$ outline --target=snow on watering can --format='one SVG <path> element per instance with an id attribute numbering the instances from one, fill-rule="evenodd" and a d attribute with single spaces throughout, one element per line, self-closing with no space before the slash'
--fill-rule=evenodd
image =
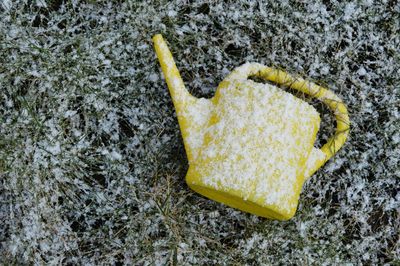
<path id="1" fill-rule="evenodd" d="M 247 63 L 234 69 L 219 85 L 213 99 L 195 98 L 186 89 L 170 52 L 162 36 L 158 34 L 153 37 L 154 46 L 175 107 L 189 163 L 186 181 L 190 188 L 207 197 L 235 208 L 264 217 L 281 220 L 290 219 L 295 214 L 303 183 L 343 146 L 349 132 L 349 119 L 346 107 L 340 99 L 330 91 L 313 83 L 291 76 L 284 71 L 271 68 L 255 63 Z M 273 85 L 254 82 L 247 77 L 257 77 L 298 90 L 322 101 L 335 113 L 337 126 L 336 133 L 321 149 L 313 148 L 320 123 L 319 113 L 308 103 Z"/>

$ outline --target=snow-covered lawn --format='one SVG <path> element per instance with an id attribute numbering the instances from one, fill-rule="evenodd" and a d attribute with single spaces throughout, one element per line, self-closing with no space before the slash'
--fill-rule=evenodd
<path id="1" fill-rule="evenodd" d="M 194 5 L 183 1 L 86 1 L 18 1 L 2 0 L 0 7 L 0 264 L 117 264 L 150 265 L 179 264 L 219 265 L 298 264 L 379 264 L 400 262 L 399 234 L 400 230 L 400 48 L 400 3 L 396 1 L 331 1 L 196 1 Z M 161 32 L 168 42 L 187 87 L 197 97 L 211 97 L 220 81 L 234 68 L 247 61 L 278 67 L 325 85 L 341 97 L 348 106 L 352 125 L 349 139 L 344 148 L 305 184 L 296 216 L 287 222 L 272 221 L 241 212 L 197 195 L 188 188 L 184 180 L 188 165 L 173 106 L 152 47 L 151 36 Z M 332 116 L 321 104 L 314 102 L 323 120 L 318 146 L 332 134 L 334 126 Z"/>

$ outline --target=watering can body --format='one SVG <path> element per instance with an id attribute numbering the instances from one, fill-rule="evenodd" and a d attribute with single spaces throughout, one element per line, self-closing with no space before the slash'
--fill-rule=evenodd
<path id="1" fill-rule="evenodd" d="M 186 90 L 169 50 L 161 35 L 156 35 L 153 39 L 156 51 L 173 100 L 182 134 L 189 163 L 189 167 L 186 177 L 187 184 L 195 191 L 209 198 L 238 209 L 264 217 L 281 220 L 288 220 L 295 214 L 304 181 L 326 162 L 343 144 L 347 136 L 349 121 L 346 108 L 337 96 L 325 89 L 301 79 L 295 78 L 280 70 L 272 69 L 256 63 L 247 63 L 237 68 L 222 81 L 212 99 L 196 99 Z M 257 76 L 279 84 L 289 84 L 294 88 L 323 100 L 336 113 L 338 133 L 321 149 L 313 148 L 320 123 L 319 114 L 311 105 L 273 85 L 254 82 L 247 77 Z"/>

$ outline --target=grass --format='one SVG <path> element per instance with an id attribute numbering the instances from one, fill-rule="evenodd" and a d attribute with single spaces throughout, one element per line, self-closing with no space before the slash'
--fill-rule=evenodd
<path id="1" fill-rule="evenodd" d="M 135 1 L 56 1 L 3 1 L 0 5 L 0 173 L 0 264 L 126 264 L 141 265 L 160 264 L 187 265 L 191 264 L 240 265 L 265 264 L 396 264 L 400 263 L 399 229 L 400 121 L 399 103 L 400 65 L 398 57 L 400 5 L 394 1 L 386 3 L 353 2 L 345 3 L 321 1 L 312 4 L 298 1 L 259 3 L 243 0 L 235 2 L 200 1 L 190 5 L 161 1 L 142 3 Z M 235 210 L 204 198 L 191 191 L 183 181 L 188 165 L 173 106 L 152 47 L 151 36 L 161 32 L 168 41 L 186 85 L 196 97 L 211 97 L 220 81 L 235 67 L 247 61 L 253 61 L 276 67 L 325 85 L 341 97 L 348 106 L 352 126 L 349 140 L 343 149 L 305 184 L 296 216 L 288 222 L 267 220 Z M 321 104 L 311 101 L 321 113 L 323 122 L 317 146 L 332 134 L 333 117 Z"/>

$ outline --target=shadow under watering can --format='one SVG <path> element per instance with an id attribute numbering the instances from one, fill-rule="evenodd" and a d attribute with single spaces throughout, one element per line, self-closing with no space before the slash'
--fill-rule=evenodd
<path id="1" fill-rule="evenodd" d="M 213 99 L 194 98 L 186 89 L 171 54 L 162 36 L 158 34 L 153 37 L 154 46 L 175 107 L 189 163 L 189 167 L 186 177 L 186 182 L 191 189 L 209 198 L 246 212 L 273 219 L 284 220 L 290 219 L 296 211 L 303 183 L 341 148 L 347 138 L 350 124 L 347 110 L 341 99 L 327 89 L 300 78 L 295 78 L 284 71 L 275 69 L 256 63 L 247 63 L 233 70 L 219 85 Z M 310 104 L 275 86 L 255 82 L 247 77 L 257 77 L 278 84 L 287 85 L 292 89 L 300 91 L 318 99 L 324 103 L 334 112 L 337 125 L 336 134 L 320 149 L 314 147 L 315 142 L 320 123 L 319 113 Z"/>

